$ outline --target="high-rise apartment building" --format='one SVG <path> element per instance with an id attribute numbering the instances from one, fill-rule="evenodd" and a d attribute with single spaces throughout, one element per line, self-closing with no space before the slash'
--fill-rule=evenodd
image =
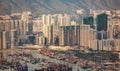
<path id="1" fill-rule="evenodd" d="M 64 22 L 62 21 L 64 21 L 63 16 L 62 14 L 58 14 L 58 21 L 57 21 L 59 26 L 63 26 Z"/>
<path id="2" fill-rule="evenodd" d="M 45 43 L 45 37 L 41 34 L 37 34 L 36 37 L 36 45 L 44 45 Z"/>
<path id="3" fill-rule="evenodd" d="M 62 27 L 64 28 L 60 28 L 59 31 L 59 44 L 60 46 L 64 46 L 65 44 L 65 40 L 64 42 L 65 38 L 65 30 L 64 29 L 66 28 Z"/>
<path id="4" fill-rule="evenodd" d="M 43 30 L 43 21 L 40 19 L 37 19 L 33 20 L 33 32 L 36 33 L 44 31 Z"/>
<path id="5" fill-rule="evenodd" d="M 16 47 L 17 40 L 16 42 L 17 36 L 17 34 L 15 29 L 11 29 L 10 32 L 10 42 L 11 46 L 9 47 L 14 48 L 15 45 Z"/>
<path id="6" fill-rule="evenodd" d="M 32 19 L 33 17 L 32 18 L 32 13 L 29 11 L 25 12 L 24 11 L 21 15 L 21 20 L 27 21 Z"/>
<path id="7" fill-rule="evenodd" d="M 86 47 L 90 47 L 90 45 L 89 45 L 91 40 L 95 40 L 96 38 L 96 30 L 91 28 L 90 29 L 90 25 L 81 24 L 80 27 L 80 46 Z"/>
<path id="8" fill-rule="evenodd" d="M 6 49 L 7 49 L 7 38 L 6 31 L 2 31 L 1 38 L 1 48 Z"/>
<path id="9" fill-rule="evenodd" d="M 42 15 L 42 21 L 44 25 L 52 25 L 54 23 L 53 20 L 53 15 L 49 14 L 47 15 Z"/>
<path id="10" fill-rule="evenodd" d="M 71 25 L 67 26 L 60 26 L 60 30 L 58 31 L 60 31 L 59 36 L 59 45 L 62 46 L 70 46 L 79 45 L 79 38 L 80 34 L 79 29 L 80 31 L 80 26 L 78 25 Z"/>
<path id="11" fill-rule="evenodd" d="M 43 33 L 45 37 L 46 39 L 47 37 L 47 44 L 54 44 L 52 43 L 53 39 L 53 26 L 47 25 L 42 26 L 45 27 L 43 29 Z"/>

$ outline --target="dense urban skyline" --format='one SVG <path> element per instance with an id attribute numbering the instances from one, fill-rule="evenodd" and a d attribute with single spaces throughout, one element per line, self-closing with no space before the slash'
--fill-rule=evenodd
<path id="1" fill-rule="evenodd" d="M 0 1 L 0 14 L 0 67 L 0 71 L 7 71 L 5 70 L 12 71 L 110 71 L 108 70 L 115 71 L 119 71 L 120 65 L 120 11 L 118 3 L 120 2 L 119 0 L 114 1 L 110 0 L 105 0 L 107 1 L 101 0 L 85 0 L 87 1 L 78 0 L 72 1 L 74 0 L 65 0 L 67 1 L 61 0 L 33 0 L 28 0 L 23 0 L 19 1 L 15 0 L 6 1 Z M 2 4 L 6 4 L 5 6 Z M 20 7 L 24 7 L 23 9 Z M 93 5 L 91 4 L 94 3 Z M 75 12 L 70 12 L 73 11 Z"/>

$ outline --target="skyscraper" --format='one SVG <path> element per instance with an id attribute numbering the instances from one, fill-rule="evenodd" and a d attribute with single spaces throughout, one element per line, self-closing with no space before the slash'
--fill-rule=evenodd
<path id="1" fill-rule="evenodd" d="M 90 41 L 92 40 L 96 40 L 96 33 L 95 29 L 89 27 L 91 26 L 89 25 L 82 24 L 81 26 L 80 24 L 80 46 L 86 47 L 90 47 Z"/>
<path id="2" fill-rule="evenodd" d="M 97 31 L 103 31 L 101 30 L 107 31 L 107 20 L 108 22 L 107 17 L 108 17 L 107 14 L 103 13 L 104 14 L 97 15 L 96 21 L 97 25 Z"/>
<path id="3" fill-rule="evenodd" d="M 1 41 L 1 47 L 4 49 L 8 48 L 7 47 L 7 42 L 6 35 L 6 31 L 2 31 L 2 32 L 1 36 L 2 34 L 1 38 L 2 36 Z"/>
<path id="4" fill-rule="evenodd" d="M 60 31 L 59 36 L 59 45 L 63 46 L 67 46 L 65 45 L 70 46 L 79 45 L 79 38 L 80 34 L 79 29 L 80 31 L 80 26 L 78 25 L 71 25 L 67 26 L 60 26 L 60 30 L 58 31 Z"/>
<path id="5" fill-rule="evenodd" d="M 83 23 L 87 25 L 90 25 L 91 28 L 94 28 L 94 20 L 93 16 L 88 16 L 90 17 L 86 17 L 83 19 Z"/>
<path id="6" fill-rule="evenodd" d="M 15 29 L 11 29 L 10 32 L 10 39 L 11 37 L 10 42 L 11 42 L 10 45 L 11 43 L 11 48 L 14 48 L 16 41 L 15 40 L 17 35 L 16 34 L 16 30 Z"/>
<path id="7" fill-rule="evenodd" d="M 65 30 L 64 29 L 66 28 L 60 28 L 59 31 L 60 32 L 59 35 L 59 44 L 60 46 L 64 46 L 65 44 L 64 45 L 65 41 L 64 42 L 65 38 Z"/>
<path id="8" fill-rule="evenodd" d="M 44 25 L 43 28 L 44 26 L 43 31 L 43 33 L 45 37 L 46 39 L 47 37 L 47 44 L 53 44 L 53 26 L 51 25 Z"/>

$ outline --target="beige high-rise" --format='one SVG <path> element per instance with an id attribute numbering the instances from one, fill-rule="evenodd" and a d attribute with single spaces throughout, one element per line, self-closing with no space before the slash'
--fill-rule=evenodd
<path id="1" fill-rule="evenodd" d="M 7 49 L 7 42 L 6 35 L 6 31 L 4 31 L 2 32 L 1 45 L 3 46 L 0 46 L 4 49 Z"/>
<path id="2" fill-rule="evenodd" d="M 96 38 L 96 31 L 94 29 L 90 28 L 90 25 L 86 25 L 82 24 L 81 26 L 80 24 L 80 46 L 87 47 L 91 48 L 90 47 L 90 42 L 91 40 L 95 40 Z"/>

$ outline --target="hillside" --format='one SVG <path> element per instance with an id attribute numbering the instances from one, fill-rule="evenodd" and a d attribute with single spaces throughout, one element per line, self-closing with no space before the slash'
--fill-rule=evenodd
<path id="1" fill-rule="evenodd" d="M 77 9 L 78 9 L 82 8 L 86 10 L 91 9 L 111 9 L 109 10 L 116 9 L 120 9 L 120 0 L 0 0 L 0 14 L 10 14 L 12 12 L 20 12 L 28 10 L 32 11 L 35 14 L 50 13 L 56 13 L 56 12 L 60 13 L 58 12 L 63 13 L 61 12 L 65 13 L 63 12 L 71 13 L 75 11 Z"/>

